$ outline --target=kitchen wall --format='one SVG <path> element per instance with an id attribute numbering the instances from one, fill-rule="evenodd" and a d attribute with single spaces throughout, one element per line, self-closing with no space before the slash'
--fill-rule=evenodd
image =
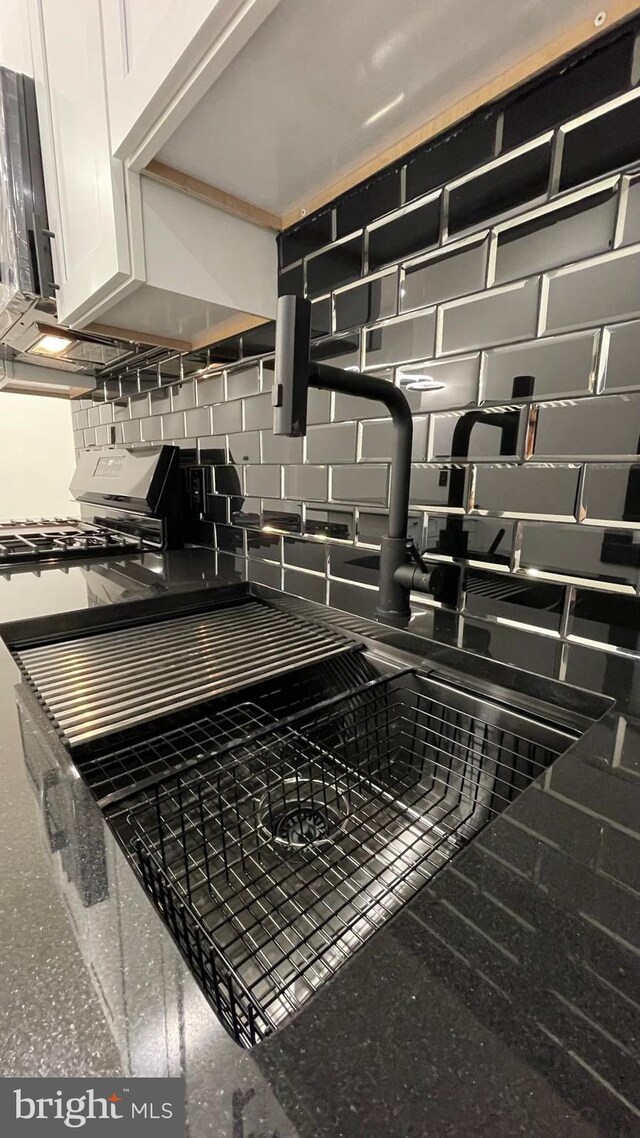
<path id="1" fill-rule="evenodd" d="M 28 4 L 23 0 L 2 0 L 2 33 L 0 39 L 0 66 L 29 75 L 33 75 L 33 70 L 29 24 Z"/>
<path id="2" fill-rule="evenodd" d="M 74 441 L 69 419 L 69 406 L 67 400 L 9 393 L 0 391 L 0 519 L 39 518 L 57 516 L 78 516 L 78 506 L 70 499 L 69 487 L 75 464 Z"/>
<path id="3" fill-rule="evenodd" d="M 502 102 L 484 110 L 280 236 L 280 290 L 312 298 L 313 359 L 382 375 L 405 387 L 415 416 L 410 531 L 429 559 L 463 565 L 457 603 L 445 609 L 416 596 L 416 611 L 431 611 L 431 633 L 550 675 L 593 686 L 613 661 L 640 653 L 638 588 L 640 581 L 640 242 L 640 56 L 637 25 L 630 25 Z M 110 376 L 107 385 L 74 412 L 76 446 L 176 442 L 183 450 L 186 485 L 197 488 L 205 477 L 202 514 L 192 510 L 192 537 L 216 548 L 219 569 L 368 616 L 375 608 L 379 538 L 385 531 L 392 433 L 381 404 L 311 391 L 307 439 L 275 438 L 271 431 L 272 325 L 192 356 L 154 361 L 143 371 Z"/>

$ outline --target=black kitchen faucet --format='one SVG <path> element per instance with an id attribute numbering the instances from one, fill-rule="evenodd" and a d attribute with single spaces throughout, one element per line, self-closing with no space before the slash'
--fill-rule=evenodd
<path id="1" fill-rule="evenodd" d="M 409 599 L 410 590 L 432 593 L 436 599 L 451 603 L 456 601 L 459 567 L 439 565 L 427 568 L 413 542 L 407 536 L 413 426 L 411 409 L 403 391 L 392 383 L 377 377 L 310 361 L 311 304 L 308 300 L 292 295 L 279 297 L 276 326 L 275 371 L 273 394 L 274 415 L 273 434 L 297 437 L 306 435 L 308 386 L 374 400 L 385 404 L 392 418 L 394 434 L 389 504 L 388 534 L 381 539 L 379 594 L 376 616 L 382 622 L 401 627 L 406 625 L 411 615 Z"/>

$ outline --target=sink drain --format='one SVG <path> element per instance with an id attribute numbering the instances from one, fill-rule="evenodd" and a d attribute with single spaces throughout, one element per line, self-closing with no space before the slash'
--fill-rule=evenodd
<path id="1" fill-rule="evenodd" d="M 347 799 L 333 787 L 328 787 L 319 781 L 311 780 L 302 782 L 291 778 L 280 785 L 275 793 L 262 800 L 259 809 L 259 827 L 280 849 L 299 850 L 323 846 L 333 841 L 344 824 L 348 811 Z"/>

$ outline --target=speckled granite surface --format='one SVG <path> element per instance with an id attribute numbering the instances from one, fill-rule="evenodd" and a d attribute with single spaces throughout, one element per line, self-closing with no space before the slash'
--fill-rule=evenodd
<path id="1" fill-rule="evenodd" d="M 636 669 L 620 674 L 616 704 L 534 785 L 364 947 L 291 1023 L 250 1052 L 242 1052 L 220 1027 L 88 796 L 76 801 L 76 814 L 92 838 L 77 852 L 50 849 L 60 841 L 43 805 L 43 781 L 25 761 L 16 708 L 17 671 L 6 648 L 0 647 L 0 762 L 4 792 L 0 798 L 0 1071 L 4 1074 L 185 1074 L 190 1135 L 229 1138 L 309 1138 L 510 1135 L 633 1135 L 640 1132 L 639 1054 L 640 960 L 640 747 Z M 153 577 L 138 563 L 77 569 L 66 599 L 34 577 L 12 595 L 10 581 L 0 596 L 0 621 L 217 584 L 196 550 L 168 557 Z M 469 673 L 496 675 L 495 663 L 459 653 L 445 644 L 411 638 L 329 611 L 327 619 L 408 648 L 442 668 L 463 661 Z M 21 723 L 31 754 L 42 755 L 42 770 L 52 763 L 50 733 L 26 706 Z M 549 682 L 515 676 L 529 688 Z M 414 632 L 433 634 L 418 623 Z"/>

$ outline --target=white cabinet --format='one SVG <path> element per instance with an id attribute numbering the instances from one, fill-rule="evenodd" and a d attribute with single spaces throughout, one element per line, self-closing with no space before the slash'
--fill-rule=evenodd
<path id="1" fill-rule="evenodd" d="M 220 67 L 237 50 L 256 22 L 277 0 L 154 0 L 29 0 L 32 47 L 50 225 L 56 235 L 53 243 L 59 322 L 80 329 L 97 324 L 134 336 L 187 347 L 211 339 L 235 317 L 269 319 L 275 315 L 277 271 L 275 233 L 171 187 L 160 185 L 138 172 L 129 144 L 134 137 L 149 144 L 149 128 L 159 117 L 171 118 L 171 99 L 179 89 L 197 82 L 198 62 L 205 58 L 210 69 L 217 52 Z"/>
<path id="2" fill-rule="evenodd" d="M 77 324 L 85 307 L 95 303 L 128 278 L 131 268 L 127 226 L 123 164 L 112 157 L 109 140 L 107 104 L 101 64 L 101 23 L 100 0 L 30 0 L 30 28 L 50 228 L 55 232 L 53 250 L 58 296 L 58 317 L 64 323 Z"/>
<path id="3" fill-rule="evenodd" d="M 104 41 L 104 60 L 113 154 L 139 168 L 149 160 L 244 45 L 277 4 L 278 0 L 143 0 L 101 0 Z"/>

